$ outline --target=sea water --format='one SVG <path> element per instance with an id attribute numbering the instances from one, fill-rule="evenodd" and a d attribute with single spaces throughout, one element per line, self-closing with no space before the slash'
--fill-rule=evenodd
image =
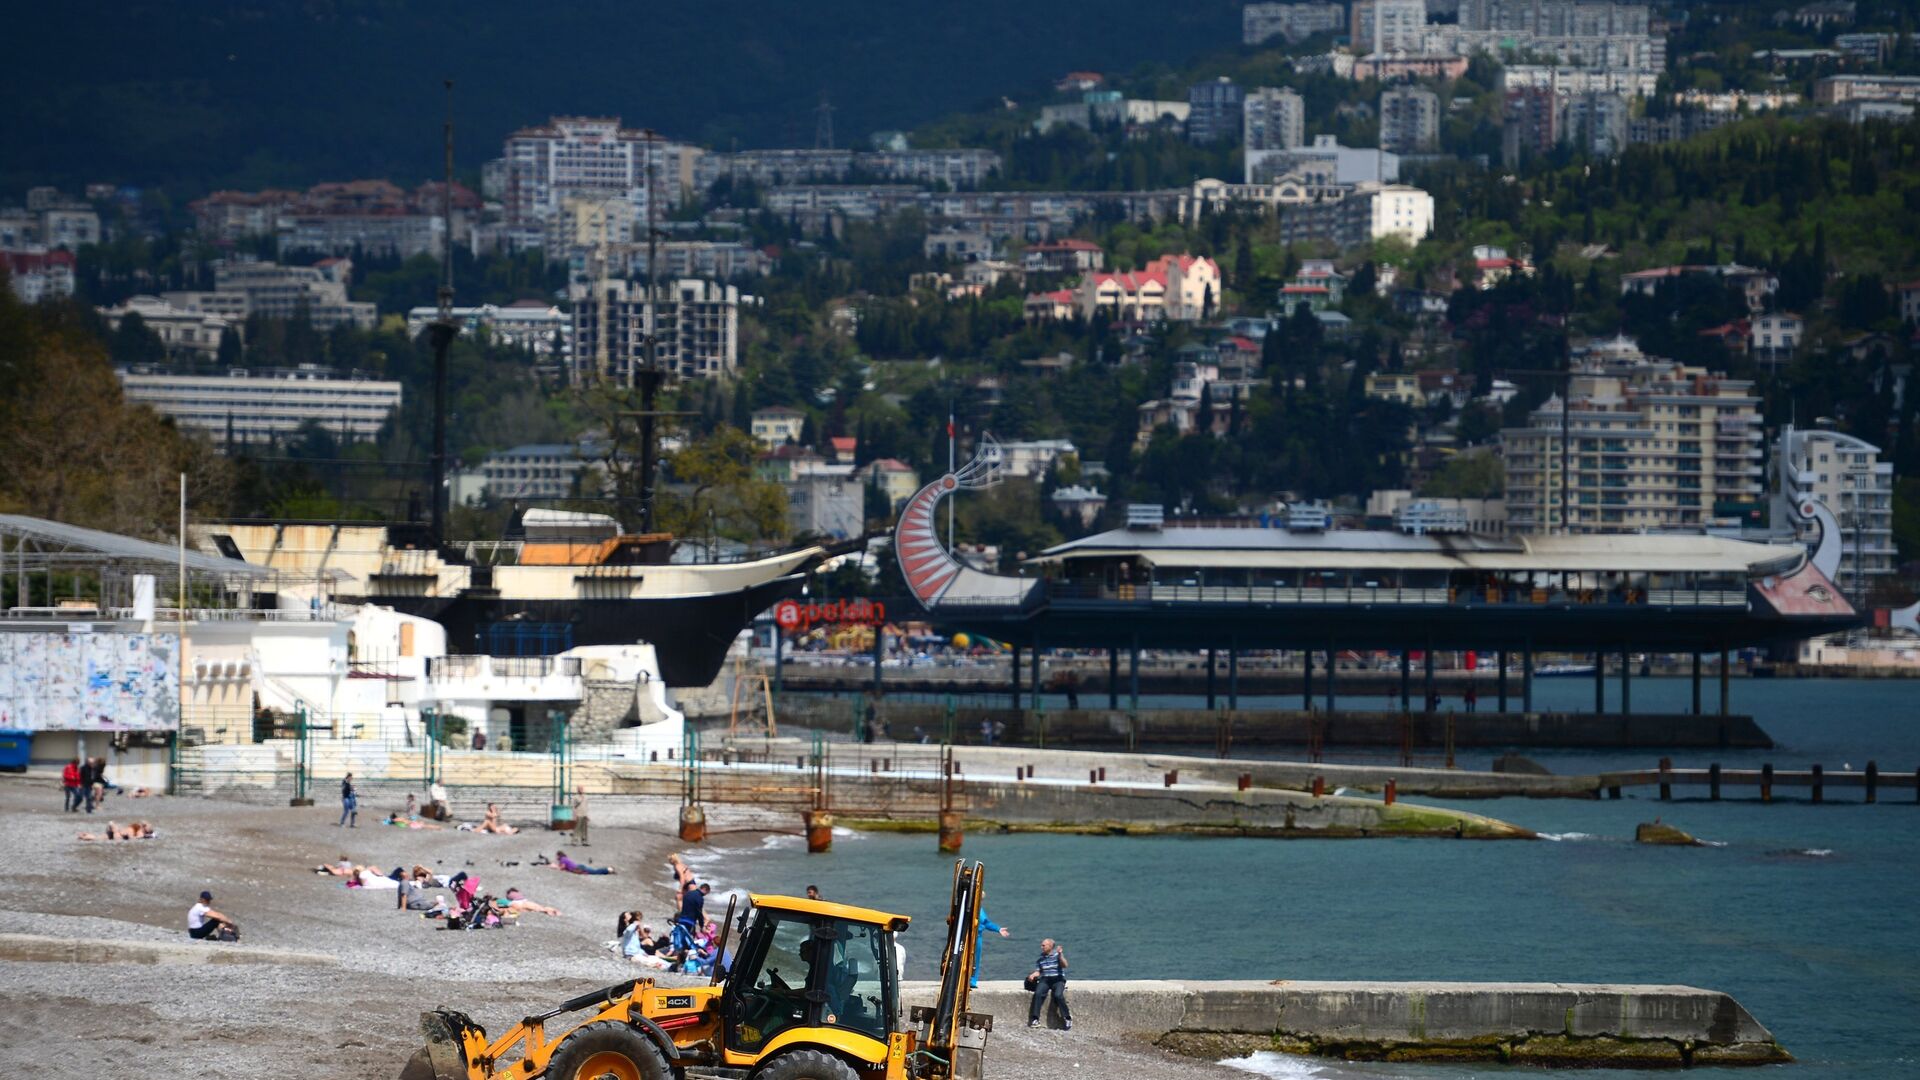
<path id="1" fill-rule="evenodd" d="M 1644 788 L 1619 801 L 1505 799 L 1450 804 L 1523 825 L 1553 839 L 1535 843 L 1415 839 L 1344 841 L 970 834 L 964 852 L 988 864 L 988 914 L 1014 934 L 986 942 L 985 978 L 1024 977 L 1044 936 L 1063 942 L 1077 978 L 1460 980 L 1681 983 L 1730 992 L 1799 1059 L 1794 1075 L 1815 1078 L 1920 1077 L 1920 930 L 1914 904 L 1920 885 L 1920 811 L 1911 788 L 1882 789 L 1878 806 L 1860 806 L 1860 788 L 1828 788 L 1826 805 L 1811 805 L 1804 789 L 1780 789 L 1771 805 L 1753 801 L 1753 789 L 1727 788 L 1731 801 L 1707 802 L 1701 788 L 1665 804 Z M 1896 681 L 1736 681 L 1734 710 L 1753 714 L 1779 745 L 1772 751 L 1526 751 L 1558 773 L 1649 766 L 1664 754 L 1681 766 L 1861 767 L 1874 758 L 1885 775 L 1920 768 L 1920 686 Z M 837 836 L 832 853 L 808 857 L 795 840 L 725 862 L 722 883 L 797 894 L 813 883 L 834 899 L 910 913 L 909 978 L 934 977 L 952 861 L 937 853 L 932 835 Z M 1235 1064 L 1272 1076 L 1453 1078 L 1513 1073 L 1501 1067 L 1366 1065 L 1258 1054 Z M 1635 709 L 1683 712 L 1691 694 L 1685 679 L 1634 679 Z M 1704 848 L 1647 847 L 1633 843 L 1634 826 L 1657 816 L 1710 843 Z M 1536 681 L 1537 708 L 1592 707 L 1591 679 Z M 1484 768 L 1496 750 L 1461 754 L 1464 768 Z"/>

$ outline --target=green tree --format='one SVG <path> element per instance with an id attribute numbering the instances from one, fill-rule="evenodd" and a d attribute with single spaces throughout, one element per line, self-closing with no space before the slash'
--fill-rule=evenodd
<path id="1" fill-rule="evenodd" d="M 114 365 L 163 364 L 167 359 L 167 350 L 159 335 L 147 325 L 143 317 L 137 312 L 128 311 L 121 319 L 109 341 L 109 357 Z"/>
<path id="2" fill-rule="evenodd" d="M 1504 468 L 1500 459 L 1491 452 L 1456 454 L 1431 475 L 1418 491 L 1421 495 L 1440 498 L 1459 498 L 1486 499 L 1499 497 L 1504 491 Z"/>
<path id="3" fill-rule="evenodd" d="M 787 498 L 780 484 L 756 478 L 753 467 L 760 447 L 750 435 L 734 426 L 722 425 L 706 437 L 693 441 L 667 458 L 666 469 L 670 481 L 659 494 L 658 526 L 679 536 L 702 536 L 716 531 L 722 537 L 747 542 L 778 540 L 786 535 Z"/>

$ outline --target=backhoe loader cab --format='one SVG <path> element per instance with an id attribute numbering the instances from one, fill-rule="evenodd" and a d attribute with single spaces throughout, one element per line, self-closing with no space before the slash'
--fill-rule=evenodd
<path id="1" fill-rule="evenodd" d="M 754 895 L 739 917 L 730 903 L 714 975 L 708 986 L 658 987 L 650 979 L 617 984 L 527 1018 L 495 1041 L 463 1013 L 441 1009 L 421 1015 L 428 1044 L 409 1062 L 400 1080 L 607 1080 L 696 1080 L 707 1077 L 750 1077 L 754 1080 L 967 1080 L 978 1077 L 990 1018 L 966 1013 L 967 989 L 985 870 L 962 862 L 956 868 L 940 999 L 932 1009 L 915 1009 L 913 1030 L 902 1024 L 894 934 L 908 925 L 909 917 L 871 909 L 791 897 Z M 591 1009 L 592 1014 L 549 1039 L 546 1025 L 564 1014 Z"/>

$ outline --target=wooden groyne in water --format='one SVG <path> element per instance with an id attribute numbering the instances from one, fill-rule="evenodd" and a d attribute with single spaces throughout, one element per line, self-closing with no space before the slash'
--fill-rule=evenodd
<path id="1" fill-rule="evenodd" d="M 1362 1060 L 1413 1062 L 1496 1062 L 1515 1065 L 1631 1068 L 1778 1064 L 1794 1058 L 1747 1010 L 1726 993 L 1676 985 L 1525 983 L 1248 981 L 1075 981 L 1068 983 L 1076 1034 L 1144 1037 L 1167 1049 L 1215 1060 L 1264 1050 Z M 1002 1025 L 1022 1022 L 1031 999 L 1018 982 L 986 982 L 973 993 L 970 1010 L 991 1015 Z M 929 1003 L 938 991 L 934 983 L 909 983 L 902 995 L 908 1004 Z"/>

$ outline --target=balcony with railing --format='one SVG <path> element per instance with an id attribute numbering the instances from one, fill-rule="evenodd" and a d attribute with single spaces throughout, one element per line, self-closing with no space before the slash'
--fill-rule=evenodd
<path id="1" fill-rule="evenodd" d="M 1744 608 L 1748 602 L 1745 582 L 1716 575 L 1585 573 L 1501 575 L 1469 572 L 1453 574 L 1421 574 L 1396 583 L 1392 575 L 1276 575 L 1271 582 L 1213 583 L 1206 575 L 1168 581 L 1118 584 L 1083 581 L 1046 581 L 1044 589 L 1047 602 L 1071 607 L 1089 603 L 1124 607 L 1233 605 L 1440 606 L 1479 608 L 1562 606 L 1647 606 L 1673 608 Z"/>
<path id="2" fill-rule="evenodd" d="M 550 656 L 514 657 L 475 655 L 450 655 L 429 658 L 427 662 L 428 696 L 440 700 L 574 701 L 582 697 L 582 666 L 579 658 Z"/>

